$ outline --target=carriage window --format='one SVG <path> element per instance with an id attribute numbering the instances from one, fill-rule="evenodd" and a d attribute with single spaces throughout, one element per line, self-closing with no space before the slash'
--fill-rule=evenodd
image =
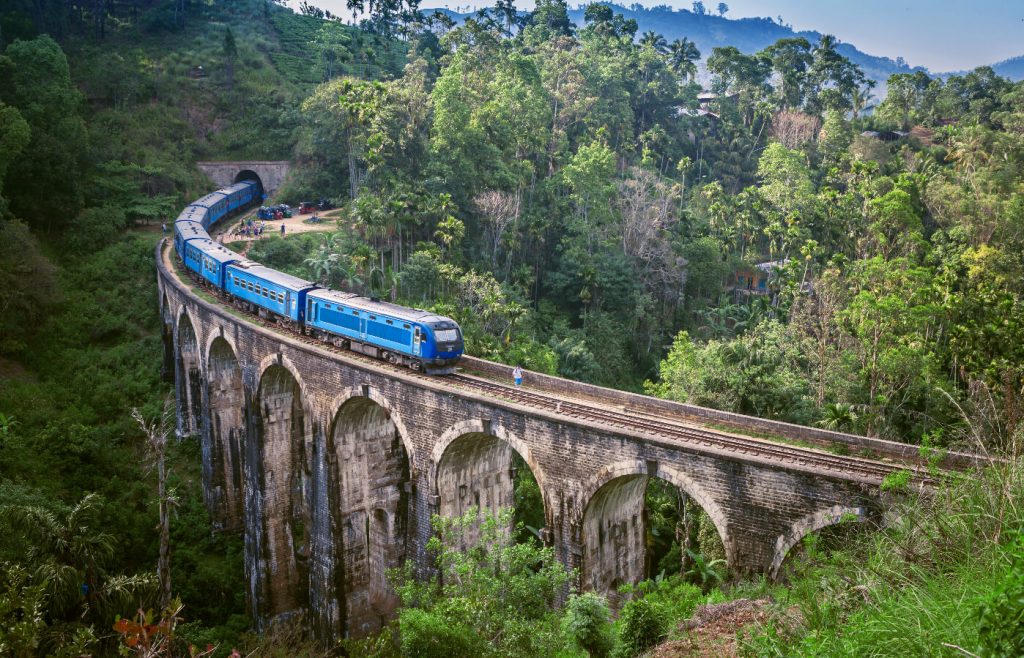
<path id="1" fill-rule="evenodd" d="M 352 314 L 354 315 L 358 315 L 358 311 L 356 310 L 352 310 Z"/>
<path id="2" fill-rule="evenodd" d="M 261 291 L 261 292 L 264 297 L 268 297 L 268 290 L 265 288 L 264 287 Z"/>
<path id="3" fill-rule="evenodd" d="M 279 292 L 277 296 L 280 303 L 282 303 L 285 301 L 285 297 L 284 293 Z"/>
<path id="4" fill-rule="evenodd" d="M 369 318 L 369 319 L 374 320 L 378 319 L 376 318 L 378 317 L 374 315 L 370 315 Z"/>
<path id="5" fill-rule="evenodd" d="M 245 283 L 247 283 L 247 289 L 251 292 L 255 291 L 254 290 L 254 286 L 252 282 L 250 281 Z"/>
<path id="6" fill-rule="evenodd" d="M 391 325 L 393 325 L 394 324 L 392 320 L 386 320 L 386 324 Z"/>
<path id="7" fill-rule="evenodd" d="M 408 329 L 410 329 L 411 328 L 409 324 L 403 324 L 403 328 Z"/>

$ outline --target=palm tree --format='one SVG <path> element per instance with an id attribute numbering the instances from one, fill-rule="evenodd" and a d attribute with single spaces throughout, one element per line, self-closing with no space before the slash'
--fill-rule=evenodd
<path id="1" fill-rule="evenodd" d="M 505 33 L 508 37 L 512 37 L 512 27 L 516 24 L 518 17 L 518 12 L 515 6 L 515 0 L 497 0 L 493 10 L 496 15 L 505 20 L 506 26 Z"/>
<path id="2" fill-rule="evenodd" d="M 312 271 L 318 282 L 328 287 L 332 281 L 332 276 L 336 273 L 339 262 L 339 256 L 335 251 L 330 239 L 325 237 L 323 242 L 310 257 L 305 259 L 304 264 Z"/>
<path id="3" fill-rule="evenodd" d="M 701 54 L 695 43 L 685 37 L 674 41 L 669 47 L 670 57 L 669 62 L 673 71 L 682 78 L 688 78 L 691 82 L 695 79 L 697 72 L 696 61 L 700 60 Z"/>
<path id="4" fill-rule="evenodd" d="M 859 416 L 854 405 L 847 403 L 832 403 L 825 405 L 823 410 L 824 414 L 823 418 L 817 424 L 824 429 L 835 431 L 848 431 L 852 429 L 857 421 Z"/>
<path id="5" fill-rule="evenodd" d="M 852 116 L 855 120 L 860 114 L 874 106 L 870 104 L 875 98 L 871 91 L 875 85 L 874 81 L 869 81 L 869 83 L 863 87 L 858 86 L 854 90 L 851 98 L 852 104 Z"/>
<path id="6" fill-rule="evenodd" d="M 25 553 L 25 563 L 35 566 L 31 581 L 42 585 L 43 595 L 40 607 L 46 610 L 47 627 L 39 647 L 41 654 L 49 654 L 85 626 L 110 627 L 116 612 L 139 607 L 142 595 L 152 591 L 155 584 L 152 575 L 132 576 L 114 576 L 106 574 L 106 568 L 114 553 L 114 536 L 103 531 L 99 515 L 102 498 L 96 494 L 89 494 L 69 510 L 57 512 L 41 506 L 25 505 L 0 505 L 0 531 L 12 541 L 20 541 Z"/>
<path id="7" fill-rule="evenodd" d="M 667 43 L 663 36 L 652 31 L 647 31 L 642 36 L 640 42 L 641 46 L 651 47 L 655 51 L 662 54 L 668 52 Z"/>

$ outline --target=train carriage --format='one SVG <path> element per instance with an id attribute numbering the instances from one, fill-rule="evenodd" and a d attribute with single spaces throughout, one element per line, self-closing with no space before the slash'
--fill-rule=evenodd
<path id="1" fill-rule="evenodd" d="M 193 221 L 179 220 L 174 223 L 174 239 L 176 252 L 183 257 L 183 249 L 186 242 L 196 239 L 209 239 L 209 235 L 200 223 Z"/>
<path id="2" fill-rule="evenodd" d="M 198 206 L 193 204 L 186 207 L 179 215 L 176 221 L 189 221 L 198 223 L 204 227 L 208 227 L 207 220 L 209 209 L 203 206 Z"/>
<path id="3" fill-rule="evenodd" d="M 201 224 L 207 229 L 228 213 L 228 196 L 222 189 L 218 191 L 208 194 L 195 201 L 192 205 L 207 208 L 208 212 L 205 219 Z"/>
<path id="4" fill-rule="evenodd" d="M 237 262 L 227 268 L 227 279 L 224 286 L 224 290 L 235 297 L 264 311 L 263 315 L 270 314 L 283 317 L 299 326 L 305 321 L 306 294 L 317 287 L 314 283 L 250 262 Z"/>
<path id="5" fill-rule="evenodd" d="M 187 268 L 196 273 L 212 285 L 220 289 L 224 288 L 226 281 L 226 267 L 233 263 L 244 260 L 242 257 L 209 239 L 199 238 L 187 242 L 185 246 L 185 263 Z"/>
<path id="6" fill-rule="evenodd" d="M 225 193 L 227 197 L 227 212 L 229 213 L 248 205 L 262 197 L 259 191 L 260 185 L 253 181 L 244 181 L 220 190 Z"/>

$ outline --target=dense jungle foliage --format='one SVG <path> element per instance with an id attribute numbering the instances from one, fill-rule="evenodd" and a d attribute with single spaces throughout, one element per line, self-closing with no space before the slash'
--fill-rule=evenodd
<path id="1" fill-rule="evenodd" d="M 581 380 L 749 414 L 922 444 L 926 451 L 960 447 L 1007 458 L 976 479 L 945 481 L 936 497 L 890 488 L 893 522 L 883 529 L 847 528 L 809 540 L 788 570 L 788 585 L 729 582 L 718 532 L 692 501 L 658 480 L 647 488 L 650 580 L 625 593 L 620 608 L 593 594 L 574 594 L 559 608 L 555 594 L 573 577 L 531 539 L 543 518 L 535 483 L 521 467 L 515 515 L 486 522 L 491 529 L 519 521 L 518 544 L 500 532 L 483 532 L 480 546 L 463 554 L 437 547 L 438 570 L 468 574 L 458 585 L 394 575 L 404 606 L 393 629 L 342 649 L 352 655 L 633 655 L 672 635 L 697 606 L 743 596 L 772 596 L 773 614 L 736 649 L 751 655 L 1020 655 L 1024 582 L 1019 421 L 1024 381 L 1024 89 L 983 68 L 944 80 L 918 73 L 893 75 L 880 103 L 860 70 L 836 50 L 835 40 L 785 39 L 753 55 L 728 47 L 701 54 L 687 38 L 669 43 L 596 3 L 576 26 L 559 0 L 542 0 L 527 14 L 505 1 L 460 25 L 404 3 L 372 3 L 360 27 L 348 26 L 305 4 L 300 15 L 263 0 L 14 0 L 0 9 L 0 530 L 0 655 L 112 655 L 130 632 L 114 618 L 157 607 L 157 488 L 151 451 L 130 410 L 158 417 L 165 400 L 152 256 L 160 224 L 209 187 L 193 163 L 204 158 L 292 159 L 298 168 L 280 195 L 287 202 L 328 197 L 338 205 L 337 231 L 260 240 L 248 256 L 336 287 L 368 292 L 449 314 L 464 327 L 469 353 Z M 211 533 L 199 487 L 198 442 L 193 436 L 170 445 L 172 585 L 182 604 L 173 652 L 187 656 L 186 643 L 286 655 L 318 653 L 300 634 L 252 635 L 245 609 L 240 537 Z M 460 533 L 468 521 L 437 520 L 439 537 Z"/>

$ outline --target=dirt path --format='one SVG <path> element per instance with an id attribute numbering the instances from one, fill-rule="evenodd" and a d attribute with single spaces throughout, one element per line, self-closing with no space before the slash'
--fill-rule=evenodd
<path id="1" fill-rule="evenodd" d="M 325 218 L 319 223 L 310 223 L 306 221 L 312 217 L 312 213 L 302 214 L 296 213 L 293 217 L 280 220 L 261 220 L 255 219 L 256 211 L 246 213 L 236 220 L 228 224 L 216 227 L 212 235 L 213 239 L 221 243 L 242 241 L 251 242 L 274 235 L 282 236 L 280 227 L 284 224 L 285 230 L 284 236 L 300 233 L 317 232 L 334 232 L 337 228 L 336 218 Z M 240 225 L 241 220 L 253 219 L 256 225 L 263 225 L 264 231 L 260 237 L 233 234 L 236 227 Z"/>

